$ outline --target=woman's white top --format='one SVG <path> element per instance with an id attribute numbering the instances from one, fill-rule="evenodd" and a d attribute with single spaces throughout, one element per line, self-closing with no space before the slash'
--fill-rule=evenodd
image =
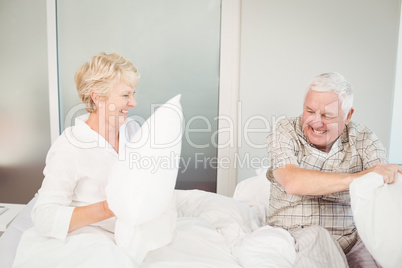
<path id="1" fill-rule="evenodd" d="M 121 126 L 119 132 L 119 154 L 113 148 L 106 140 L 86 124 L 89 114 L 76 118 L 75 126 L 67 128 L 58 138 L 49 150 L 46 160 L 46 166 L 44 170 L 44 180 L 42 186 L 39 191 L 38 199 L 32 211 L 32 216 L 36 232 L 41 235 L 61 239 L 65 239 L 67 235 L 70 222 L 74 207 L 87 205 L 106 200 L 105 187 L 107 184 L 110 167 L 118 160 L 120 155 L 124 157 L 126 144 L 140 127 L 135 121 L 129 119 L 127 123 Z M 93 224 L 111 232 L 114 230 L 115 218 L 109 219 Z"/>

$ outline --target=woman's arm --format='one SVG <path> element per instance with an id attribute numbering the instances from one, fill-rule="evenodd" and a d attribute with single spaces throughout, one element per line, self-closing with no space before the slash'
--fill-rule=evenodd
<path id="1" fill-rule="evenodd" d="M 69 233 L 82 227 L 104 220 L 114 217 L 114 213 L 109 209 L 107 201 L 106 200 L 100 202 L 89 205 L 74 208 L 69 227 L 68 231 Z"/>

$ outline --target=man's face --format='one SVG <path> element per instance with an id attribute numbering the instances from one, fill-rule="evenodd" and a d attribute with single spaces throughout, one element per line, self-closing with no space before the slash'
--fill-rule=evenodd
<path id="1" fill-rule="evenodd" d="M 337 94 L 333 91 L 327 92 L 320 92 L 309 90 L 306 96 L 303 109 L 302 122 L 303 130 L 309 141 L 312 144 L 318 149 L 328 152 L 331 148 L 333 144 L 343 131 L 345 127 L 349 122 L 353 112 L 352 108 L 345 119 L 344 113 L 341 108 L 341 103 Z"/>

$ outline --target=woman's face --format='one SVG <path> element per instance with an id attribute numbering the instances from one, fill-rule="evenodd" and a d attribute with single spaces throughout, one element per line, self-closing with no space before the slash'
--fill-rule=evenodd
<path id="1" fill-rule="evenodd" d="M 129 109 L 137 105 L 134 95 L 136 89 L 130 86 L 130 85 L 123 82 L 117 82 L 114 86 L 110 94 L 104 102 L 104 109 L 100 109 L 100 111 L 104 110 L 105 118 L 106 122 L 116 124 L 120 126 L 126 122 Z"/>

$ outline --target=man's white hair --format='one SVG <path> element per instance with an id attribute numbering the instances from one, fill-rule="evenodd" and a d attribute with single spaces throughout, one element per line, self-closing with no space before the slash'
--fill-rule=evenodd
<path id="1" fill-rule="evenodd" d="M 323 92 L 328 92 L 333 91 L 338 94 L 341 105 L 342 110 L 344 113 L 345 118 L 351 109 L 353 105 L 353 91 L 352 87 L 349 83 L 341 74 L 333 72 L 334 73 L 324 73 L 319 75 L 312 79 L 309 85 L 308 90 Z"/>

